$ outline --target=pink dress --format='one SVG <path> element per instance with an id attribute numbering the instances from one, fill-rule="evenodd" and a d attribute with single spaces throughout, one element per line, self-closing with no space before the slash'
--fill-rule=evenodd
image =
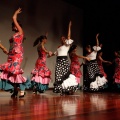
<path id="1" fill-rule="evenodd" d="M 115 81 L 115 83 L 119 83 L 120 85 L 120 58 L 118 56 L 115 60 L 115 65 L 116 63 L 115 69 L 115 73 L 113 77 Z"/>
<path id="2" fill-rule="evenodd" d="M 98 57 L 97 59 L 98 65 L 101 73 L 106 79 L 107 77 L 107 75 L 104 71 L 103 64 L 102 66 L 102 62 Z"/>
<path id="3" fill-rule="evenodd" d="M 70 72 L 74 75 L 75 75 L 76 78 L 78 83 L 80 83 L 80 79 L 82 75 L 82 73 L 80 69 L 80 65 L 79 58 L 74 54 L 73 53 L 70 57 L 71 61 L 70 68 Z"/>
<path id="4" fill-rule="evenodd" d="M 50 75 L 51 77 L 51 71 L 47 68 L 46 63 L 46 53 L 39 45 L 38 50 L 38 58 L 35 65 L 35 68 L 33 69 L 31 74 L 34 75 L 32 77 L 32 81 L 36 82 L 37 83 L 45 84 L 49 84 L 50 80 L 51 80 Z"/>
<path id="5" fill-rule="evenodd" d="M 7 62 L 1 65 L 0 64 L 0 68 L 2 71 L 1 75 L 0 73 L 0 78 L 3 80 L 8 80 L 13 83 L 22 83 L 26 82 L 26 78 L 22 76 L 23 72 L 23 71 L 20 66 L 22 62 L 23 58 L 23 48 L 22 44 L 24 35 L 23 34 L 19 35 L 17 32 L 16 34 L 14 34 L 12 38 L 9 40 L 10 44 L 9 52 Z"/>

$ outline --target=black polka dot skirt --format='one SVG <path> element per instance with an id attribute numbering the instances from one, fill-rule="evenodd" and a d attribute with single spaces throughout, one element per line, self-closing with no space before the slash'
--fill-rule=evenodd
<path id="1" fill-rule="evenodd" d="M 99 87 L 96 89 L 92 88 L 91 90 L 90 85 L 90 84 L 96 80 L 96 77 L 101 76 L 99 77 L 103 78 L 103 76 L 100 71 L 98 64 L 96 60 L 92 60 L 86 63 L 86 70 L 83 72 L 85 72 L 84 76 L 85 74 L 84 79 L 84 88 L 83 86 L 84 91 L 98 91 L 103 89 L 106 88 L 106 84 L 104 84 L 104 85 Z"/>
<path id="2" fill-rule="evenodd" d="M 54 88 L 53 92 L 57 93 L 66 94 L 70 94 L 70 91 L 72 93 L 76 91 L 78 87 L 79 86 L 71 86 L 66 89 L 63 89 L 61 83 L 62 85 L 63 81 L 67 79 L 71 73 L 70 72 L 70 68 L 69 61 L 67 57 L 68 56 L 58 56 L 56 62 L 55 73 L 55 77 Z"/>

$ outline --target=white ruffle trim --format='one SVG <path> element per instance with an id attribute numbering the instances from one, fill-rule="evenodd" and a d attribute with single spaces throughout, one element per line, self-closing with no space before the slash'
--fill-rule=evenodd
<path id="1" fill-rule="evenodd" d="M 71 73 L 67 79 L 63 81 L 62 86 L 63 89 L 67 89 L 69 87 L 73 86 L 77 86 L 78 84 L 76 79 L 74 75 L 72 74 Z"/>
<path id="2" fill-rule="evenodd" d="M 93 48 L 96 52 L 97 51 L 101 50 L 101 47 L 99 46 L 93 46 Z"/>
<path id="3" fill-rule="evenodd" d="M 95 81 L 90 83 L 90 88 L 93 89 L 98 89 L 98 88 L 103 86 L 103 85 L 107 83 L 107 79 L 103 76 L 103 77 L 98 76 L 98 78 L 97 76 Z"/>
<path id="4" fill-rule="evenodd" d="M 65 42 L 68 46 L 69 45 L 73 43 L 73 40 L 71 39 L 66 39 Z"/>

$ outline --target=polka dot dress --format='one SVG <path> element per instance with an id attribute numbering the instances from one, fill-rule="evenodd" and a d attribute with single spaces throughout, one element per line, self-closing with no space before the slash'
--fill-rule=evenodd
<path id="1" fill-rule="evenodd" d="M 102 90 L 106 88 L 106 84 L 104 84 L 104 85 L 97 88 L 98 89 L 94 89 L 92 88 L 91 90 L 90 86 L 91 82 L 94 82 L 95 81 L 97 76 L 103 77 L 103 76 L 100 72 L 100 70 L 96 60 L 92 60 L 88 62 L 87 62 L 86 66 L 86 70 L 85 73 L 86 71 L 84 78 L 84 86 L 83 87 L 84 91 L 98 91 Z"/>
<path id="2" fill-rule="evenodd" d="M 67 94 L 68 93 L 69 95 L 70 91 L 75 92 L 77 90 L 78 86 L 73 86 L 66 88 L 68 89 L 63 89 L 61 84 L 62 84 L 64 80 L 68 78 L 70 74 L 70 67 L 69 62 L 67 56 L 58 56 L 57 58 L 55 72 L 55 79 L 54 88 L 53 92 L 56 93 Z"/>

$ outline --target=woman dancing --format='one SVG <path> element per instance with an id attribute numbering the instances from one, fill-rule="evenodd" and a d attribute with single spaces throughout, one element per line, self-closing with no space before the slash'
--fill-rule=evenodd
<path id="1" fill-rule="evenodd" d="M 89 61 L 89 58 L 84 56 L 79 55 L 76 53 L 77 49 L 77 45 L 72 45 L 70 48 L 68 53 L 69 53 L 70 58 L 71 62 L 70 67 L 70 71 L 74 76 L 75 74 L 76 79 L 78 83 L 79 84 L 80 84 L 80 79 L 82 75 L 82 73 L 80 69 L 81 63 L 80 65 L 79 58 L 82 58 Z M 79 86 L 80 86 L 81 85 L 79 85 Z"/>
<path id="2" fill-rule="evenodd" d="M 114 55 L 115 53 L 115 60 L 114 61 L 115 65 L 115 69 L 113 78 L 115 83 L 116 83 L 117 87 L 120 88 L 120 51 L 115 51 Z"/>
<path id="3" fill-rule="evenodd" d="M 38 54 L 38 58 L 36 62 L 35 67 L 32 71 L 31 73 L 32 75 L 32 83 L 33 93 L 37 93 L 37 92 L 41 93 L 45 92 L 48 88 L 51 78 L 51 72 L 48 68 L 46 64 L 46 57 L 47 55 L 51 56 L 52 52 L 47 50 L 44 45 L 46 44 L 47 40 L 47 39 L 46 35 L 41 35 L 40 37 L 36 39 L 33 45 L 34 46 L 38 45 L 37 50 Z"/>
<path id="4" fill-rule="evenodd" d="M 61 38 L 61 44 L 57 49 L 57 51 L 53 54 L 57 56 L 56 62 L 55 73 L 55 79 L 53 92 L 56 93 L 60 93 L 61 95 L 68 94 L 73 94 L 78 88 L 78 84 L 76 78 L 73 74 L 70 73 L 70 67 L 68 57 L 67 58 L 68 52 L 70 47 L 73 42 L 74 41 L 70 39 L 71 31 L 71 20 L 69 23 L 68 32 L 68 36 L 67 40 L 63 35 Z"/>
<path id="5" fill-rule="evenodd" d="M 102 74 L 100 71 L 96 58 L 97 52 L 98 51 L 102 48 L 99 46 L 99 43 L 98 38 L 99 34 L 97 34 L 96 37 L 96 44 L 97 42 L 96 46 L 93 47 L 93 52 L 91 47 L 89 44 L 86 48 L 87 54 L 86 56 L 91 59 L 89 60 L 91 61 L 86 61 L 85 65 L 86 69 L 86 71 L 84 81 L 84 91 L 92 91 L 90 92 L 95 91 L 99 91 L 105 88 L 107 83 L 107 79 Z"/>
<path id="6" fill-rule="evenodd" d="M 112 62 L 105 60 L 102 58 L 102 55 L 103 53 L 101 49 L 99 52 L 98 50 L 97 56 L 97 60 L 100 71 L 104 77 L 105 76 L 107 79 L 107 74 L 105 72 L 103 67 L 103 63 L 110 64 L 112 64 Z M 101 44 L 100 46 L 102 46 Z"/>
<path id="7" fill-rule="evenodd" d="M 19 98 L 20 98 L 24 97 L 25 93 L 25 88 L 28 87 L 29 87 L 29 83 L 26 79 L 26 78 L 22 76 L 23 72 L 23 71 L 20 66 L 23 60 L 23 48 L 22 44 L 24 36 L 24 33 L 21 25 L 17 19 L 19 13 L 20 15 L 21 11 L 22 13 L 21 8 L 20 8 L 16 10 L 13 16 L 12 31 L 16 32 L 15 33 L 9 41 L 10 45 L 8 56 L 7 62 L 6 63 L 1 65 L 0 68 L 0 69 L 2 72 L 0 75 L 1 81 L 0 83 L 1 89 L 9 91 L 9 90 L 13 90 L 13 95 L 12 93 L 11 97 L 17 97 L 18 93 L 18 88 L 20 89 L 20 93 Z"/>

